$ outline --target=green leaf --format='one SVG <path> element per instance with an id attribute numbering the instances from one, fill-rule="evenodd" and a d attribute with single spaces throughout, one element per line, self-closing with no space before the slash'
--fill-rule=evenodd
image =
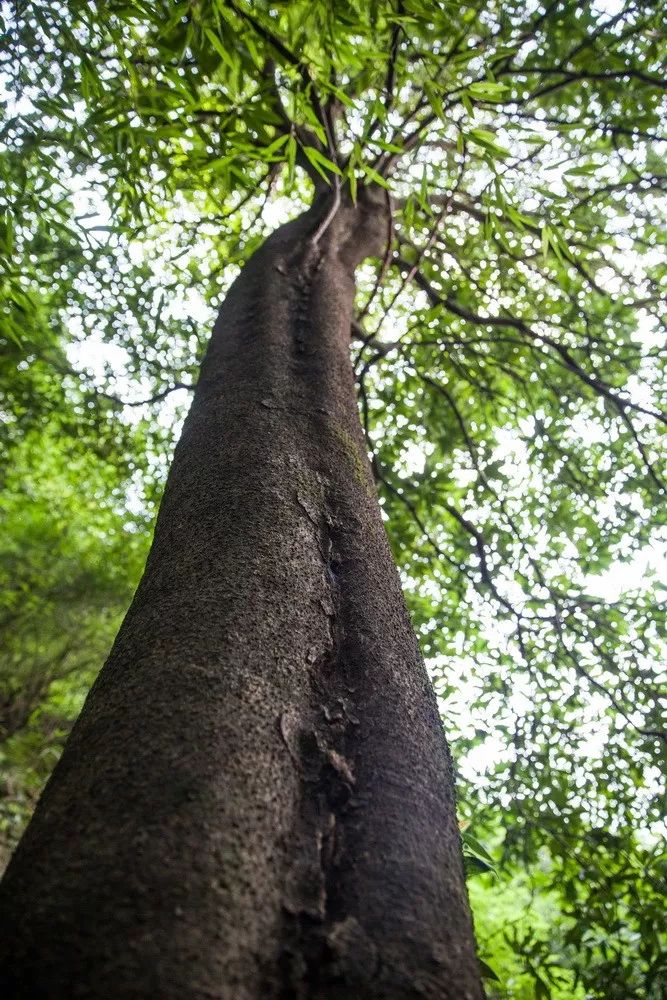
<path id="1" fill-rule="evenodd" d="M 350 194 L 353 204 L 356 205 L 357 197 L 357 182 L 356 169 L 354 165 L 350 164 L 347 175 L 350 190 Z"/>
<path id="2" fill-rule="evenodd" d="M 471 139 L 498 158 L 504 158 L 510 155 L 510 151 L 496 142 L 494 133 L 484 129 L 475 128 L 470 130 L 468 134 Z"/>
<path id="3" fill-rule="evenodd" d="M 267 147 L 263 151 L 264 157 L 268 159 L 274 156 L 274 154 L 280 150 L 283 146 L 287 144 L 290 138 L 291 138 L 289 134 L 284 134 L 279 136 Z"/>
<path id="4" fill-rule="evenodd" d="M 492 867 L 495 865 L 494 860 L 482 843 L 468 832 L 462 833 L 462 842 L 467 849 Z"/>
<path id="5" fill-rule="evenodd" d="M 480 970 L 481 978 L 497 982 L 502 982 L 496 973 L 486 962 L 479 958 L 478 959 Z"/>
<path id="6" fill-rule="evenodd" d="M 502 101 L 508 93 L 509 89 L 506 85 L 494 82 L 486 81 L 471 84 L 467 90 L 467 94 L 471 99 L 492 102 Z"/>
<path id="7" fill-rule="evenodd" d="M 390 188 L 388 181 L 373 168 L 368 164 L 363 162 L 360 163 L 360 167 L 369 178 L 382 187 L 386 189 Z"/>
<path id="8" fill-rule="evenodd" d="M 340 175 L 341 171 L 339 167 L 326 157 L 320 150 L 315 147 L 309 146 L 304 146 L 303 151 L 311 164 L 325 180 L 329 180 L 328 173 L 330 172 Z"/>
<path id="9" fill-rule="evenodd" d="M 551 239 L 551 232 L 550 228 L 547 224 L 543 224 L 541 231 L 541 247 L 543 260 L 546 261 L 548 257 Z"/>
<path id="10" fill-rule="evenodd" d="M 424 91 L 435 115 L 439 118 L 444 121 L 446 116 L 445 115 L 441 92 L 436 86 L 429 81 L 424 81 Z"/>
<path id="11" fill-rule="evenodd" d="M 588 176 L 596 173 L 600 168 L 597 164 L 589 163 L 573 167 L 565 171 L 565 174 L 569 176 Z"/>
<path id="12" fill-rule="evenodd" d="M 546 983 L 539 977 L 535 975 L 535 996 L 536 1000 L 548 1000 L 551 996 L 551 991 Z"/>
<path id="13" fill-rule="evenodd" d="M 474 854 L 464 853 L 464 867 L 467 876 L 490 873 L 497 875 L 495 868 Z"/>
<path id="14" fill-rule="evenodd" d="M 297 141 L 294 135 L 290 134 L 287 141 L 286 148 L 288 171 L 288 183 L 290 187 L 294 180 L 296 156 L 297 154 Z"/>
<path id="15" fill-rule="evenodd" d="M 237 66 L 237 61 L 231 54 L 229 50 L 218 36 L 209 28 L 204 26 L 203 30 L 206 37 L 222 60 L 225 65 L 232 71 L 236 70 Z"/>

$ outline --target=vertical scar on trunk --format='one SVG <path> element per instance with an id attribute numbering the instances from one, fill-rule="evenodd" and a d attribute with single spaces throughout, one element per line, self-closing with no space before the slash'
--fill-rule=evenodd
<path id="1" fill-rule="evenodd" d="M 319 996 L 330 982 L 344 983 L 349 989 L 371 981 L 379 967 L 378 949 L 355 918 L 347 913 L 337 885 L 340 865 L 345 862 L 345 828 L 364 802 L 355 795 L 357 781 L 348 746 L 348 734 L 360 726 L 352 697 L 354 691 L 345 685 L 345 632 L 341 611 L 341 589 L 344 585 L 344 566 L 338 550 L 336 521 L 322 496 L 317 510 L 298 493 L 295 500 L 312 526 L 323 573 L 322 611 L 328 618 L 332 644 L 315 657 L 305 656 L 312 693 L 311 716 L 307 721 L 285 710 L 280 717 L 280 733 L 297 770 L 301 788 L 301 804 L 296 833 L 298 861 L 289 873 L 284 902 L 286 929 L 283 957 L 284 999 L 305 1000 Z"/>

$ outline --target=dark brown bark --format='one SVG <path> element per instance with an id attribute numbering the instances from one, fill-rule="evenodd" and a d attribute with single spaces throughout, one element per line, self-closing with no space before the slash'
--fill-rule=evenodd
<path id="1" fill-rule="evenodd" d="M 278 230 L 248 263 L 223 304 L 168 480 L 144 577 L 115 643 L 2 884 L 1 977 L 5 998 L 141 998 L 147 1000 L 307 1000 L 428 998 L 479 1000 L 481 994 L 463 876 L 451 765 L 441 725 L 385 535 L 359 423 L 349 355 L 349 334 L 356 264 L 381 249 L 387 228 L 383 205 L 368 191 L 357 208 L 344 202 L 316 244 L 311 237 L 327 212 L 322 197 L 308 214 Z"/>

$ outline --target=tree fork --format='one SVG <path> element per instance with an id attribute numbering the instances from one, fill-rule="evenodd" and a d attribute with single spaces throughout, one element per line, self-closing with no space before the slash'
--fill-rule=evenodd
<path id="1" fill-rule="evenodd" d="M 388 229 L 383 191 L 365 188 L 356 207 L 343 197 L 334 215 L 324 193 L 306 214 L 276 231 L 245 266 L 222 305 L 169 476 L 144 576 L 107 662 L 95 683 L 2 884 L 0 979 L 7 997 L 157 998 L 164 1000 L 315 1000 L 427 998 L 477 1000 L 482 997 L 464 881 L 451 764 L 435 701 L 411 626 L 381 518 L 358 415 L 349 348 L 355 268 L 366 256 L 382 252 Z"/>

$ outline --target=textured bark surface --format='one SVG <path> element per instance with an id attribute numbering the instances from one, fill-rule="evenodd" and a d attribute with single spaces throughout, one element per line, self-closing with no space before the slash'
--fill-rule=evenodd
<path id="1" fill-rule="evenodd" d="M 222 307 L 168 480 L 144 577 L 115 643 L 3 882 L 0 927 L 1 982 L 7 998 L 140 998 L 144 1000 L 316 1000 L 426 998 L 477 1000 L 481 997 L 459 847 L 451 766 L 437 709 L 408 616 L 380 515 L 358 416 L 348 349 L 355 266 L 386 239 L 385 211 L 367 195 L 368 204 L 342 205 L 317 244 L 311 238 L 327 208 L 321 203 L 273 235 L 243 269 Z"/>

